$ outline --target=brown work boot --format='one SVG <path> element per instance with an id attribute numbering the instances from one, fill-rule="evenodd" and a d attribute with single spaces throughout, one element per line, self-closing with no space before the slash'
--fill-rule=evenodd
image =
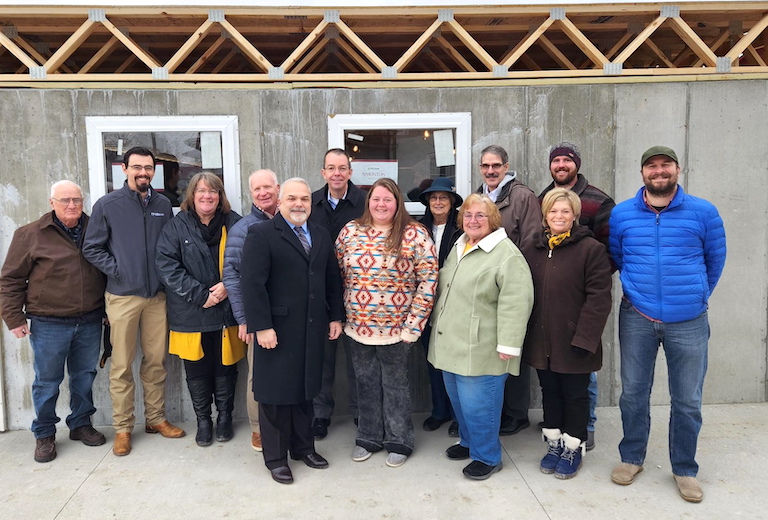
<path id="1" fill-rule="evenodd" d="M 251 445 L 253 449 L 259 452 L 261 452 L 263 448 L 262 447 L 262 441 L 261 434 L 258 432 L 253 432 L 252 434 Z"/>
<path id="2" fill-rule="evenodd" d="M 184 430 L 173 425 L 166 420 L 162 422 L 154 425 L 145 425 L 145 432 L 153 434 L 160 433 L 163 437 L 170 438 L 179 438 L 185 436 L 186 432 Z"/>
<path id="3" fill-rule="evenodd" d="M 94 428 L 89 424 L 74 429 L 70 431 L 69 436 L 70 440 L 79 440 L 88 446 L 99 446 L 105 444 L 106 440 L 105 436 Z"/>
<path id="4" fill-rule="evenodd" d="M 674 475 L 681 497 L 686 501 L 696 503 L 701 502 L 703 498 L 703 490 L 695 477 L 686 477 Z"/>
<path id="5" fill-rule="evenodd" d="M 117 456 L 123 456 L 128 455 L 131 451 L 131 432 L 123 432 L 121 433 L 116 433 L 113 448 L 113 453 Z"/>
<path id="6" fill-rule="evenodd" d="M 55 443 L 55 435 L 53 435 L 48 437 L 36 439 L 36 446 L 34 452 L 34 460 L 40 463 L 46 463 L 55 459 L 57 454 Z"/>
<path id="7" fill-rule="evenodd" d="M 637 465 L 621 462 L 613 471 L 611 475 L 611 480 L 615 483 L 621 485 L 629 485 L 633 483 L 636 475 L 643 471 L 643 467 Z"/>

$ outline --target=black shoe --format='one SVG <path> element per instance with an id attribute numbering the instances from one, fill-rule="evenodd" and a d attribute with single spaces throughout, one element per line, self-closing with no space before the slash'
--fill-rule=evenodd
<path id="1" fill-rule="evenodd" d="M 323 439 L 327 436 L 328 432 L 328 427 L 330 424 L 330 419 L 316 418 L 313 420 L 312 429 L 313 435 L 315 439 Z"/>
<path id="2" fill-rule="evenodd" d="M 459 426 L 458 422 L 454 420 L 455 421 L 452 421 L 449 427 L 448 432 L 449 437 L 459 437 Z"/>
<path id="3" fill-rule="evenodd" d="M 518 419 L 509 417 L 503 416 L 501 420 L 501 424 L 499 432 L 499 436 L 504 436 L 513 435 L 518 433 L 522 430 L 530 426 L 530 422 L 527 418 L 523 420 Z"/>
<path id="4" fill-rule="evenodd" d="M 450 418 L 444 419 L 438 419 L 432 416 L 430 416 L 424 421 L 423 425 L 423 429 L 430 432 L 438 429 L 445 423 L 450 421 Z"/>
<path id="5" fill-rule="evenodd" d="M 220 442 L 227 442 L 233 438 L 232 414 L 234 407 L 235 392 L 237 379 L 237 372 L 235 371 L 225 376 L 218 376 L 213 379 L 213 395 L 217 411 L 216 440 Z"/>
<path id="6" fill-rule="evenodd" d="M 451 460 L 463 460 L 468 459 L 470 455 L 470 451 L 468 447 L 461 446 L 460 444 L 456 444 L 449 447 L 445 452 L 446 456 Z"/>
<path id="7" fill-rule="evenodd" d="M 225 442 L 230 441 L 233 437 L 233 428 L 231 412 L 219 412 L 217 417 L 216 434 L 216 440 L 219 442 Z"/>
<path id="8" fill-rule="evenodd" d="M 475 480 L 484 480 L 489 478 L 492 474 L 501 470 L 503 465 L 502 462 L 495 466 L 491 466 L 479 461 L 473 461 L 463 469 L 463 473 L 467 478 Z"/>
<path id="9" fill-rule="evenodd" d="M 329 467 L 329 464 L 327 460 L 316 452 L 301 456 L 295 456 L 291 453 L 291 458 L 294 460 L 301 460 L 309 467 L 315 469 L 324 469 Z"/>
<path id="10" fill-rule="evenodd" d="M 55 459 L 57 455 L 55 441 L 55 435 L 53 435 L 48 437 L 36 439 L 36 446 L 34 452 L 34 459 L 36 462 L 45 463 L 49 462 Z"/>
<path id="11" fill-rule="evenodd" d="M 354 420 L 353 421 L 355 425 L 355 427 L 358 427 L 359 423 L 359 419 L 360 418 L 356 417 L 352 419 Z"/>
<path id="12" fill-rule="evenodd" d="M 589 431 L 587 432 L 588 436 L 585 444 L 586 450 L 587 451 L 591 451 L 595 446 L 595 432 L 593 431 Z"/>
<path id="13" fill-rule="evenodd" d="M 104 435 L 95 429 L 89 424 L 74 429 L 70 431 L 69 436 L 70 440 L 79 440 L 88 446 L 99 446 L 106 443 L 106 439 Z"/>
<path id="14" fill-rule="evenodd" d="M 289 466 L 285 465 L 270 470 L 272 478 L 277 482 L 283 484 L 289 484 L 293 483 L 293 478 L 292 473 Z"/>

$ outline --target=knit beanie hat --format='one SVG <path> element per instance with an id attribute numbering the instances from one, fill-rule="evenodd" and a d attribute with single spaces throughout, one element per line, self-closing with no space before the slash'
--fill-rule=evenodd
<path id="1" fill-rule="evenodd" d="M 580 171 L 581 159 L 579 151 L 577 147 L 570 143 L 563 142 L 556 145 L 552 149 L 549 156 L 550 165 L 555 157 L 562 156 L 566 156 L 572 159 L 576 166 L 577 171 Z"/>

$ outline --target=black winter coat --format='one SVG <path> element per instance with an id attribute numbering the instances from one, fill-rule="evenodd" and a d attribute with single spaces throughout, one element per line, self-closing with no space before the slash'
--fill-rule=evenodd
<path id="1" fill-rule="evenodd" d="M 611 268 L 608 255 L 604 247 L 584 225 L 574 225 L 571 236 L 550 252 L 543 230 L 535 234 L 532 242 L 524 243 L 521 249 L 529 265 L 534 285 L 534 305 L 528 326 L 523 352 L 523 361 L 537 369 L 550 369 L 555 373 L 582 374 L 600 370 L 602 362 L 601 336 L 611 309 Z"/>
<path id="2" fill-rule="evenodd" d="M 256 401 L 272 405 L 298 404 L 312 399 L 320 392 L 325 344 L 331 321 L 342 321 L 344 317 L 341 277 L 330 237 L 326 230 L 310 222 L 308 226 L 312 247 L 308 256 L 290 224 L 278 213 L 272 220 L 250 227 L 243 247 L 241 267 L 241 287 L 248 333 L 273 328 L 277 336 L 277 347 L 268 350 L 254 344 L 253 369 L 253 390 Z"/>
<path id="3" fill-rule="evenodd" d="M 339 202 L 334 210 L 328 201 L 328 185 L 312 193 L 312 208 L 309 221 L 327 230 L 334 243 L 342 228 L 349 222 L 363 215 L 366 194 L 349 180 L 346 197 Z"/>
<path id="4" fill-rule="evenodd" d="M 169 329 L 178 332 L 209 332 L 236 325 L 228 299 L 210 308 L 203 308 L 209 295 L 209 288 L 222 280 L 208 244 L 204 240 L 195 218 L 189 211 L 182 211 L 164 227 L 157 243 L 156 258 L 157 271 L 166 289 L 168 322 Z M 228 231 L 241 217 L 233 211 L 224 216 L 224 226 Z"/>

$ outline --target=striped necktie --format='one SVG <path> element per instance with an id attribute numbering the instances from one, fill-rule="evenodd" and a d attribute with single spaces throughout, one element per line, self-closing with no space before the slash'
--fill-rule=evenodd
<path id="1" fill-rule="evenodd" d="M 295 226 L 294 229 L 298 237 L 300 242 L 306 253 L 308 256 L 310 253 L 311 247 L 305 232 L 301 226 Z"/>

